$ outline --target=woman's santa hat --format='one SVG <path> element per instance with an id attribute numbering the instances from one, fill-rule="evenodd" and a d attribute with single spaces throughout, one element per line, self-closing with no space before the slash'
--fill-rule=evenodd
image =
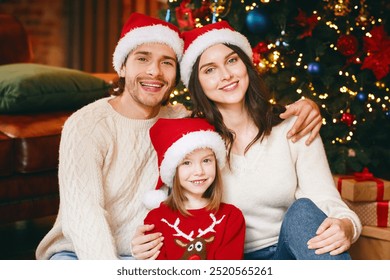
<path id="1" fill-rule="evenodd" d="M 181 72 L 181 79 L 184 85 L 188 87 L 193 66 L 198 58 L 207 48 L 220 43 L 225 43 L 235 45 L 239 47 L 252 59 L 252 48 L 247 38 L 243 35 L 235 30 L 225 21 L 221 21 L 216 23 L 205 25 L 205 26 L 181 33 L 184 39 L 184 53 L 180 64 Z"/>
<path id="2" fill-rule="evenodd" d="M 118 75 L 120 74 L 120 69 L 128 55 L 131 51 L 140 45 L 146 43 L 163 43 L 171 47 L 174 51 L 179 62 L 181 58 L 183 50 L 183 42 L 178 27 L 168 22 L 138 13 L 132 13 L 127 21 L 122 28 L 121 37 L 117 44 L 117 45 L 113 54 L 113 66 Z"/>
<path id="3" fill-rule="evenodd" d="M 177 167 L 182 161 L 186 155 L 199 148 L 209 148 L 213 150 L 220 168 L 224 166 L 226 158 L 226 150 L 224 142 L 220 135 L 216 132 L 214 127 L 202 118 L 183 118 L 179 119 L 159 119 L 150 130 L 150 135 L 151 141 L 157 153 L 158 163 L 160 175 L 155 189 L 147 193 L 144 198 L 144 203 L 148 209 L 152 209 L 158 207 L 161 202 L 167 198 L 167 194 L 160 188 L 165 184 L 167 187 L 172 188 L 173 182 Z"/>

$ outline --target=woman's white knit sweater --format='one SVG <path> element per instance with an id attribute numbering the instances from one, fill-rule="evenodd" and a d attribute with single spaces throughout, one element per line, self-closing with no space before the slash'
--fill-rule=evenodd
<path id="1" fill-rule="evenodd" d="M 147 212 L 146 208 L 142 204 L 142 197 L 145 192 L 155 188 L 158 176 L 157 158 L 149 137 L 149 130 L 159 117 L 172 118 L 187 116 L 188 112 L 181 106 L 173 106 L 163 107 L 156 118 L 145 120 L 129 119 L 117 113 L 108 102 L 110 97 L 99 100 L 84 107 L 76 112 L 66 121 L 62 133 L 59 157 L 59 174 L 60 206 L 58 216 L 52 229 L 44 238 L 39 245 L 36 252 L 37 259 L 49 259 L 53 253 L 66 250 L 76 252 L 79 259 L 116 259 L 121 255 L 130 255 L 130 243 L 136 227 L 142 224 Z"/>
<path id="2" fill-rule="evenodd" d="M 294 144 L 286 138 L 287 132 L 297 118 L 290 118 L 272 129 L 272 133 L 261 142 L 256 142 L 247 152 L 244 156 L 233 155 L 231 161 L 231 170 L 225 167 L 223 171 L 224 189 L 225 193 L 224 200 L 228 203 L 233 204 L 243 211 L 246 222 L 246 229 L 245 252 L 251 252 L 277 243 L 283 217 L 287 209 L 296 199 L 304 197 L 310 198 L 314 203 L 330 217 L 339 218 L 346 217 L 352 220 L 355 228 L 354 241 L 359 237 L 362 227 L 359 219 L 355 213 L 349 209 L 341 199 L 333 180 L 321 139 L 319 135 L 310 146 L 305 146 L 305 138 Z"/>

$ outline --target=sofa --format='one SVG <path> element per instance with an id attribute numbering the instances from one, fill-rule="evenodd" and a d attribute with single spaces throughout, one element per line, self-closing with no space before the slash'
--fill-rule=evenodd
<path id="1" fill-rule="evenodd" d="M 110 84 L 117 78 L 117 74 L 111 73 L 88 73 L 78 70 L 33 63 L 33 54 L 27 32 L 19 20 L 12 15 L 0 14 L 0 78 L 0 224 L 43 217 L 57 214 L 59 203 L 59 194 L 57 173 L 59 144 L 62 127 L 67 118 L 76 110 L 93 101 L 108 95 Z"/>

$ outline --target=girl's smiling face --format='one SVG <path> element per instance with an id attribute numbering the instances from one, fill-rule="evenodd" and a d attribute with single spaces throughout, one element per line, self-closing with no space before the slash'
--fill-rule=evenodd
<path id="1" fill-rule="evenodd" d="M 184 190 L 183 194 L 184 193 L 188 200 L 195 199 L 202 199 L 203 194 L 210 186 L 213 182 L 215 178 L 216 174 L 216 158 L 214 153 L 211 149 L 207 148 L 201 148 L 195 150 L 187 155 L 178 166 L 178 177 L 181 185 Z"/>

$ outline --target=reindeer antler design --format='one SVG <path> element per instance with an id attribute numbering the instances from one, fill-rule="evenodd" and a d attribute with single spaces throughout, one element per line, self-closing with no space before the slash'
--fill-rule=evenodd
<path id="1" fill-rule="evenodd" d="M 186 235 L 183 231 L 181 231 L 178 226 L 180 222 L 179 218 L 176 219 L 174 224 L 171 224 L 164 218 L 160 220 L 165 223 L 176 231 L 176 235 L 175 233 L 174 236 L 179 236 L 183 237 L 189 241 L 193 241 L 194 240 L 193 236 L 194 232 L 192 230 L 190 234 Z M 198 233 L 197 237 L 201 237 L 210 232 L 215 232 L 214 228 L 216 224 L 220 224 L 223 219 L 224 219 L 225 215 L 222 216 L 221 219 L 217 220 L 214 214 L 210 213 L 210 216 L 213 221 L 213 223 L 208 227 L 204 230 L 200 229 L 198 229 Z"/>
<path id="2" fill-rule="evenodd" d="M 172 228 L 177 232 L 174 236 L 179 236 L 183 237 L 189 241 L 193 241 L 194 239 L 192 237 L 194 233 L 193 231 L 188 235 L 181 231 L 178 227 L 180 220 L 181 219 L 177 218 L 174 224 L 175 225 L 170 224 L 166 219 L 161 219 L 161 221 L 165 223 Z"/>
<path id="3" fill-rule="evenodd" d="M 210 216 L 213 221 L 213 223 L 208 227 L 204 230 L 198 229 L 198 233 L 197 237 L 201 237 L 210 232 L 215 232 L 214 227 L 216 226 L 214 225 L 220 224 L 223 219 L 224 219 L 225 215 L 222 216 L 220 220 L 217 221 L 215 215 L 211 213 L 210 212 Z"/>

